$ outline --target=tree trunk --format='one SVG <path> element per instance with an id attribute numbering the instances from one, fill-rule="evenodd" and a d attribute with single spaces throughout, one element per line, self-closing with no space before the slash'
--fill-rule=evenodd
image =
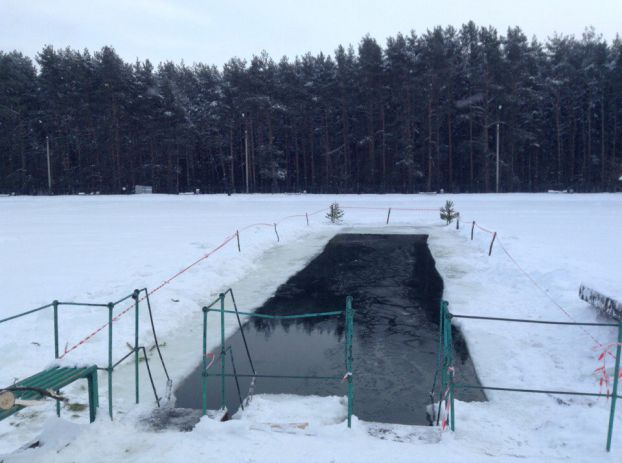
<path id="1" fill-rule="evenodd" d="M 375 140 L 373 122 L 373 107 L 370 102 L 367 109 L 367 121 L 368 125 L 367 129 L 368 135 L 368 154 L 369 182 L 368 186 L 372 186 L 374 184 L 375 170 Z"/>
<path id="2" fill-rule="evenodd" d="M 430 97 L 428 100 L 428 141 L 427 164 L 427 178 L 426 189 L 428 192 L 431 191 L 432 179 L 432 155 L 433 151 L 432 144 L 432 100 Z"/>
<path id="3" fill-rule="evenodd" d="M 472 109 L 469 112 L 469 164 L 470 170 L 470 192 L 473 193 L 474 191 L 474 155 L 473 146 L 474 142 L 473 137 L 473 120 Z"/>
<path id="4" fill-rule="evenodd" d="M 235 156 L 233 138 L 233 124 L 230 126 L 229 139 L 230 169 L 230 175 L 231 181 L 230 179 L 231 190 L 235 192 L 235 167 L 234 169 L 235 163 Z"/>
<path id="5" fill-rule="evenodd" d="M 386 193 L 386 179 L 387 173 L 386 169 L 387 165 L 386 152 L 386 145 L 385 122 L 385 114 L 384 107 L 381 107 L 381 115 L 382 137 L 381 161 L 382 163 L 382 191 Z"/>
<path id="6" fill-rule="evenodd" d="M 606 147 L 605 124 L 605 112 L 604 95 L 602 95 L 601 102 L 601 191 L 605 192 L 607 188 L 606 175 Z"/>
<path id="7" fill-rule="evenodd" d="M 562 167 L 562 150 L 561 115 L 561 104 L 559 90 L 556 92 L 555 109 L 556 130 L 557 164 L 557 170 L 556 175 L 557 187 L 560 188 L 561 187 Z"/>
<path id="8" fill-rule="evenodd" d="M 324 180 L 325 187 L 330 191 L 332 186 L 332 180 L 333 174 L 332 170 L 330 149 L 329 134 L 328 113 L 328 109 L 325 109 L 324 114 L 324 140 L 325 162 L 325 172 L 326 172 Z"/>
<path id="9" fill-rule="evenodd" d="M 448 129 L 448 190 L 452 192 L 454 191 L 453 170 L 453 159 L 452 124 L 451 111 L 448 111 L 447 119 Z"/>

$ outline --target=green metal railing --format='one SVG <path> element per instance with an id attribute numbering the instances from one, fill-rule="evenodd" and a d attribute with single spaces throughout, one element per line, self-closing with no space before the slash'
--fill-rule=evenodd
<path id="1" fill-rule="evenodd" d="M 220 374 L 220 395 L 221 409 L 226 410 L 225 382 L 227 377 L 231 377 L 235 379 L 241 406 L 244 407 L 240 392 L 238 378 L 243 377 L 251 377 L 251 392 L 254 387 L 255 378 L 302 379 L 307 379 L 341 381 L 347 380 L 347 425 L 351 428 L 354 395 L 353 388 L 353 360 L 352 347 L 354 312 L 352 306 L 352 297 L 347 296 L 345 310 L 311 313 L 296 315 L 272 315 L 250 312 L 239 312 L 232 289 L 228 289 L 225 293 L 221 293 L 217 299 L 202 308 L 203 315 L 202 396 L 202 407 L 203 415 L 207 414 L 207 385 L 208 381 L 207 322 L 208 312 L 215 312 L 220 313 L 220 353 L 218 357 L 221 365 Z M 343 377 L 331 376 L 277 375 L 258 374 L 254 367 L 248 344 L 245 337 L 240 315 L 255 318 L 274 320 L 296 320 L 321 317 L 344 316 L 345 326 L 345 362 L 346 373 Z M 235 314 L 251 368 L 252 373 L 244 374 L 237 373 L 233 359 L 233 352 L 231 346 L 225 347 L 225 318 L 226 314 Z M 225 310 L 225 298 L 228 293 L 233 301 L 234 310 Z M 227 351 L 230 356 L 233 370 L 233 374 L 225 372 Z M 212 308 L 218 304 L 220 308 Z"/>
<path id="2" fill-rule="evenodd" d="M 441 372 L 441 388 L 438 399 L 438 413 L 436 417 L 437 425 L 440 418 L 442 403 L 448 404 L 449 418 L 448 416 L 450 430 L 455 431 L 454 389 L 473 389 L 502 391 L 526 393 L 553 394 L 611 398 L 606 446 L 606 450 L 610 452 L 612 440 L 617 398 L 622 398 L 618 393 L 622 344 L 622 320 L 618 323 L 580 323 L 507 318 L 452 314 L 448 309 L 447 301 L 442 301 L 440 310 L 439 363 L 439 368 Z M 454 378 L 453 347 L 451 328 L 451 322 L 452 318 L 457 318 L 503 322 L 543 324 L 566 326 L 590 326 L 617 327 L 616 357 L 613 376 L 613 384 L 611 394 L 569 391 L 488 386 L 455 383 Z M 436 384 L 436 374 L 434 381 Z"/>
<path id="3" fill-rule="evenodd" d="M 158 407 L 160 406 L 160 398 L 157 393 L 145 347 L 139 344 L 139 309 L 140 301 L 139 296 L 144 293 L 142 300 L 146 300 L 155 344 L 167 381 L 167 388 L 170 389 L 172 383 L 164 362 L 156 335 L 149 295 L 147 288 L 136 289 L 130 294 L 114 302 L 104 303 L 64 302 L 56 300 L 49 304 L 9 317 L 0 320 L 0 324 L 42 311 L 51 308 L 53 309 L 54 353 L 55 359 L 61 358 L 59 351 L 59 308 L 63 306 L 86 307 L 99 307 L 108 309 L 108 346 L 107 367 L 97 367 L 97 369 L 108 372 L 108 397 L 109 417 L 113 419 L 113 405 L 112 400 L 113 394 L 112 381 L 114 369 L 121 363 L 132 355 L 134 356 L 135 375 L 135 400 L 138 405 L 140 399 L 139 388 L 139 375 L 140 351 L 142 351 L 152 388 Z M 113 364 L 113 332 L 114 310 L 117 306 L 131 299 L 133 300 L 135 329 L 134 344 L 129 352 Z M 56 407 L 57 416 L 60 416 L 60 405 L 57 400 Z M 96 331 L 82 341 L 83 343 L 98 331 Z"/>

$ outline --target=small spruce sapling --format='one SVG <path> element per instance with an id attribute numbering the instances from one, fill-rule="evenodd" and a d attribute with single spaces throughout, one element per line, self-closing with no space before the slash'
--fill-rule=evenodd
<path id="1" fill-rule="evenodd" d="M 344 211 L 340 208 L 339 204 L 335 202 L 330 205 L 330 211 L 326 214 L 326 218 L 327 218 L 332 222 L 330 223 L 338 224 L 342 223 L 342 219 L 344 215 Z"/>
<path id="2" fill-rule="evenodd" d="M 453 220 L 459 216 L 459 213 L 454 210 L 454 206 L 453 201 L 447 200 L 444 207 L 440 207 L 440 218 L 446 221 L 447 225 L 451 224 Z"/>

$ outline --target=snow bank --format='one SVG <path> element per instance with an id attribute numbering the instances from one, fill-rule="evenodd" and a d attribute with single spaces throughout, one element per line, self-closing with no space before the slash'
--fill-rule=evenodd
<path id="1" fill-rule="evenodd" d="M 279 243 L 270 225 L 281 217 L 315 211 L 337 199 L 344 206 L 370 206 L 376 209 L 346 209 L 344 228 L 379 227 L 389 232 L 428 233 L 430 246 L 445 284 L 445 297 L 454 313 L 560 320 L 603 321 L 600 315 L 576 296 L 581 281 L 591 281 L 609 287 L 619 287 L 622 253 L 617 232 L 622 224 L 621 195 L 419 195 L 337 196 L 277 195 L 18 198 L 0 198 L 0 287 L 4 300 L 0 313 L 3 317 L 59 299 L 105 302 L 129 293 L 136 287 L 155 287 L 247 225 L 258 221 L 268 225 L 241 231 L 241 254 L 234 241 L 161 289 L 153 298 L 155 320 L 173 378 L 177 381 L 197 364 L 200 354 L 200 307 L 231 285 L 242 308 L 253 308 L 267 298 L 286 277 L 304 266 L 340 228 L 327 223 L 322 213 L 312 216 L 308 228 L 304 215 L 279 223 Z M 314 434 L 265 431 L 260 425 L 262 412 L 249 410 L 249 415 L 228 423 L 202 423 L 193 433 L 181 434 L 175 432 L 153 433 L 138 429 L 132 413 L 132 369 L 125 365 L 115 375 L 115 423 L 105 419 L 105 378 L 100 378 L 101 418 L 46 461 L 86 460 L 94 451 L 106 461 L 180 461 L 201 455 L 234 461 L 375 461 L 382 459 L 401 461 L 432 457 L 441 461 L 480 461 L 488 456 L 498 461 L 522 458 L 530 461 L 618 459 L 622 450 L 622 414 L 618 411 L 612 455 L 604 455 L 609 402 L 592 398 L 493 392 L 488 403 L 456 403 L 456 434 L 444 434 L 439 444 L 423 445 L 414 426 L 411 430 L 356 421 L 352 430 L 334 421 L 342 411 L 338 398 L 329 398 L 326 406 L 294 404 L 303 399 L 283 398 L 282 419 L 288 423 L 300 420 L 316 423 Z M 598 391 L 596 340 L 604 344 L 614 339 L 615 329 L 499 324 L 469 320 L 459 320 L 483 385 Z M 4 385 L 46 366 L 52 358 L 52 313 L 41 312 L 28 319 L 1 326 L 0 344 L 5 354 L 0 379 Z M 0 423 L 0 451 L 10 452 L 41 432 L 53 406 L 29 409 L 27 419 L 13 418 Z M 79 308 L 61 312 L 61 339 L 70 347 L 106 320 L 101 310 Z M 65 358 L 66 362 L 105 362 L 107 336 L 100 334 Z M 461 230 L 440 225 L 437 213 L 397 210 L 401 208 L 437 209 L 448 199 L 453 200 L 462 217 Z M 134 335 L 131 314 L 115 324 L 115 358 L 124 354 Z M 477 229 L 471 242 L 469 219 L 500 234 L 491 257 L 487 256 L 491 235 Z M 85 401 L 85 393 L 77 386 L 69 391 L 72 400 Z M 146 344 L 153 343 L 143 317 L 141 337 Z M 146 403 L 152 400 L 144 378 L 141 394 Z M 387 207 L 393 207 L 390 228 L 385 227 Z M 264 411 L 272 408 L 267 398 L 257 403 Z M 63 417 L 84 424 L 84 414 L 74 419 L 67 411 Z M 210 339 L 217 340 L 215 325 L 211 323 Z M 501 243 L 516 262 L 501 250 Z"/>

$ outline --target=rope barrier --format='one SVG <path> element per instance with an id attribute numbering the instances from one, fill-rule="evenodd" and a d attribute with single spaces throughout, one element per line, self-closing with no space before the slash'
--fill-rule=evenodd
<path id="1" fill-rule="evenodd" d="M 163 288 L 175 279 L 192 268 L 208 258 L 221 249 L 234 239 L 239 239 L 239 233 L 247 230 L 251 228 L 260 226 L 274 228 L 276 233 L 275 223 L 254 223 L 243 228 L 230 235 L 219 245 L 206 254 L 164 281 L 158 286 L 139 299 L 139 303 L 146 299 L 147 295 L 151 295 Z M 69 348 L 65 345 L 64 352 L 58 357 L 61 359 L 71 352 L 83 345 L 107 327 L 109 323 L 105 323 L 93 331 L 84 338 Z M 122 311 L 112 318 L 113 323 L 117 321 L 130 310 L 135 305 L 131 304 L 126 307 Z M 281 219 L 281 221 L 297 216 L 306 217 L 315 215 L 328 209 L 325 207 L 310 214 L 290 216 Z M 278 240 L 278 231 L 277 238 Z"/>
<path id="2" fill-rule="evenodd" d="M 263 226 L 264 227 L 273 227 L 273 224 L 263 223 L 255 223 L 246 226 L 239 230 L 240 232 L 245 231 L 251 228 Z"/>
<path id="3" fill-rule="evenodd" d="M 434 212 L 438 213 L 439 211 L 439 209 L 426 208 L 392 208 L 393 210 L 404 211 L 409 211 L 428 212 Z"/>
<path id="4" fill-rule="evenodd" d="M 523 268 L 510 253 L 504 245 L 501 239 L 497 236 L 497 241 L 503 252 L 523 275 L 538 289 L 548 298 L 550 302 L 566 315 L 569 319 L 578 324 L 576 321 L 564 307 L 560 304 L 526 271 Z M 603 346 L 587 329 L 580 325 L 581 330 L 586 334 L 595 342 L 596 342 L 598 346 Z"/>
<path id="5" fill-rule="evenodd" d="M 200 263 L 225 246 L 235 238 L 238 244 L 238 249 L 240 252 L 239 237 L 240 233 L 255 227 L 269 227 L 274 229 L 278 240 L 279 240 L 278 233 L 275 226 L 282 222 L 293 218 L 302 217 L 306 218 L 308 225 L 308 218 L 328 210 L 327 206 L 310 213 L 292 215 L 281 218 L 278 222 L 272 223 L 258 223 L 250 224 L 238 230 L 234 233 L 230 235 L 218 246 L 206 254 L 161 283 L 138 301 L 142 302 L 148 295 L 151 295 L 158 291 L 178 277 Z M 108 323 L 101 326 L 70 348 L 65 347 L 64 352 L 59 358 L 63 358 L 68 354 L 87 342 L 108 326 Z M 438 209 L 428 208 L 388 208 L 389 210 L 402 211 L 427 212 L 438 212 Z M 349 206 L 341 206 L 345 209 L 376 210 L 386 211 L 387 207 Z M 113 322 L 117 321 L 133 307 L 133 304 L 126 306 L 122 311 L 112 318 Z M 483 227 L 473 221 L 474 226 L 483 231 L 495 235 L 494 232 Z M 500 245 L 507 255 L 507 250 L 504 248 L 499 240 Z"/>
<path id="6" fill-rule="evenodd" d="M 489 255 L 491 255 L 493 242 L 497 241 L 503 252 L 510 260 L 520 272 L 560 310 L 571 320 L 575 323 L 572 324 L 583 325 L 576 322 L 576 321 L 564 307 L 560 304 L 526 271 L 523 268 L 510 253 L 504 245 L 501 239 L 496 232 L 483 227 L 473 220 L 474 221 L 467 220 L 463 218 L 463 221 L 468 221 L 472 222 L 473 227 L 490 234 L 494 237 L 491 242 L 489 250 Z M 582 325 L 581 328 L 599 347 L 603 345 L 587 330 Z"/>
<path id="7" fill-rule="evenodd" d="M 161 283 L 161 284 L 149 292 L 139 299 L 139 303 L 146 299 L 148 294 L 150 296 L 161 289 L 172 281 L 204 260 L 208 258 L 213 254 L 221 249 L 236 237 L 236 235 L 232 234 L 224 240 L 221 244 L 174 275 Z M 65 347 L 64 352 L 59 356 L 59 360 L 63 358 L 68 354 L 87 342 L 104 329 L 108 327 L 109 323 L 105 323 L 70 348 Z M 117 321 L 126 313 L 134 307 L 133 303 L 124 308 L 119 314 L 112 318 L 113 322 Z"/>
<path id="8" fill-rule="evenodd" d="M 278 222 L 272 223 L 256 223 L 245 226 L 229 236 L 219 245 L 206 254 L 167 279 L 140 299 L 140 303 L 146 298 L 147 294 L 152 295 L 192 268 L 208 258 L 213 254 L 217 252 L 228 244 L 232 240 L 237 239 L 239 244 L 239 233 L 255 227 L 269 227 L 275 229 L 276 232 L 275 226 L 282 222 L 293 218 L 304 217 L 308 222 L 308 218 L 328 210 L 327 206 L 310 213 L 292 215 L 281 218 Z M 572 316 L 542 287 L 523 269 L 509 252 L 498 235 L 493 231 L 486 228 L 473 221 L 474 227 L 486 233 L 493 235 L 504 253 L 522 274 L 554 304 L 559 309 L 571 320 L 576 323 Z M 438 209 L 426 208 L 397 208 L 358 206 L 347 206 L 342 206 L 343 209 L 378 210 L 387 211 L 387 209 L 395 211 L 434 212 L 438 212 Z M 59 358 L 63 358 L 68 354 L 87 342 L 108 326 L 107 322 L 92 332 L 87 336 L 69 348 L 65 347 L 64 351 Z M 113 322 L 117 321 L 134 306 L 130 304 L 119 313 L 112 318 Z M 602 345 L 593 335 L 583 328 L 582 329 L 600 346 Z M 462 217 L 465 222 L 470 221 Z M 492 242 L 490 248 L 489 255 L 492 248 Z"/>
<path id="9" fill-rule="evenodd" d="M 383 207 L 378 207 L 356 206 L 351 206 L 343 205 L 345 206 L 340 205 L 340 208 L 345 209 L 349 209 L 372 210 L 379 210 L 386 211 L 390 208 L 396 211 L 407 211 L 428 212 L 439 212 L 439 209 L 425 208 L 405 208 Z"/>
<path id="10" fill-rule="evenodd" d="M 490 234 L 494 234 L 495 232 L 479 225 L 476 221 L 475 223 L 475 227 L 482 231 L 483 231 Z"/>
<path id="11" fill-rule="evenodd" d="M 314 212 L 307 214 L 310 216 L 312 216 L 325 211 L 329 209 L 329 207 L 324 207 Z"/>
<path id="12" fill-rule="evenodd" d="M 302 217 L 306 217 L 306 214 L 295 214 L 297 215 L 293 215 L 287 216 L 281 219 L 277 222 L 276 223 L 277 225 L 281 223 L 286 220 L 288 220 L 294 218 Z"/>
<path id="13" fill-rule="evenodd" d="M 340 204 L 340 208 L 345 209 L 353 209 L 372 210 L 379 210 L 386 211 L 387 209 L 387 207 L 375 207 L 355 206 L 341 206 Z"/>

